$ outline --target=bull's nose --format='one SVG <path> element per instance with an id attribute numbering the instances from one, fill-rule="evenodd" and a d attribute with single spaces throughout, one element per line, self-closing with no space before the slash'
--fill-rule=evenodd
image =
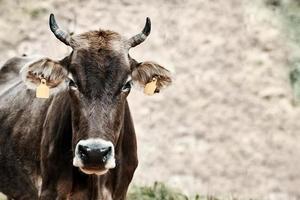
<path id="1" fill-rule="evenodd" d="M 87 164 L 91 163 L 96 164 L 98 164 L 105 163 L 112 151 L 112 147 L 111 146 L 99 148 L 93 148 L 88 146 L 82 145 L 78 145 L 78 152 L 82 160 Z"/>
<path id="2" fill-rule="evenodd" d="M 73 164 L 75 167 L 79 167 L 83 170 L 95 171 L 100 171 L 106 169 L 111 169 L 115 167 L 116 166 L 115 157 L 114 146 L 112 142 L 105 140 L 98 138 L 100 139 L 90 138 L 92 139 L 81 140 L 78 142 L 75 148 L 75 152 L 73 160 Z"/>

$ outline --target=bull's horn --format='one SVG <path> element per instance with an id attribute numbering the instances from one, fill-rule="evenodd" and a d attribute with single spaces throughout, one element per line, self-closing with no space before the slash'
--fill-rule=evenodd
<path id="1" fill-rule="evenodd" d="M 71 35 L 61 29 L 59 27 L 56 22 L 54 15 L 51 12 L 49 20 L 49 25 L 52 32 L 53 32 L 57 39 L 59 39 L 59 40 L 67 45 L 70 45 Z"/>
<path id="2" fill-rule="evenodd" d="M 144 41 L 145 41 L 145 40 L 150 33 L 151 29 L 151 23 L 150 18 L 147 17 L 146 19 L 146 23 L 143 30 L 142 31 L 142 32 L 130 38 L 128 41 L 129 48 L 134 47 L 140 44 Z"/>

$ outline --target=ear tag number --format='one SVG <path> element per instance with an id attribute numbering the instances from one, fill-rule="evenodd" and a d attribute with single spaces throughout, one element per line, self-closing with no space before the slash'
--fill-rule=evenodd
<path id="1" fill-rule="evenodd" d="M 154 94 L 157 87 L 156 82 L 157 84 L 157 78 L 153 78 L 152 81 L 147 83 L 144 88 L 144 93 L 147 95 L 152 95 Z"/>
<path id="2" fill-rule="evenodd" d="M 41 79 L 41 83 L 36 89 L 36 97 L 39 98 L 49 98 L 49 88 L 46 83 L 46 79 Z"/>

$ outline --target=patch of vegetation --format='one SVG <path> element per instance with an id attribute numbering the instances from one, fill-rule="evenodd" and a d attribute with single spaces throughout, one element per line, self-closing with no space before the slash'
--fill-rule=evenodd
<path id="1" fill-rule="evenodd" d="M 127 198 L 127 200 L 217 200 L 219 199 L 209 196 L 202 196 L 196 195 L 195 197 L 191 198 L 174 189 L 172 189 L 168 187 L 164 184 L 163 183 L 155 182 L 153 186 L 145 186 L 141 187 L 135 186 L 129 191 Z"/>
<path id="2" fill-rule="evenodd" d="M 285 29 L 291 41 L 296 47 L 297 50 L 300 50 L 300 1 L 298 0 L 290 0 L 285 2 L 285 4 L 282 3 L 281 14 L 285 27 Z M 295 54 L 290 59 L 290 64 L 291 68 L 290 75 L 290 79 L 294 94 L 295 99 L 295 103 L 299 104 L 300 100 L 300 54 Z"/>
<path id="3" fill-rule="evenodd" d="M 24 13 L 29 14 L 29 16 L 33 19 L 37 19 L 42 15 L 46 13 L 47 13 L 47 9 L 42 7 L 32 7 L 25 5 L 27 6 L 23 7 L 23 9 Z"/>
<path id="4" fill-rule="evenodd" d="M 300 0 L 264 0 L 264 4 L 269 8 L 278 10 L 279 16 L 283 24 L 283 30 L 290 40 L 286 42 L 290 44 L 295 48 L 294 53 L 289 57 L 290 73 L 290 80 L 294 93 L 295 101 L 298 106 L 300 102 L 300 53 L 296 53 L 300 51 Z"/>
<path id="5" fill-rule="evenodd" d="M 273 6 L 277 7 L 281 5 L 281 0 L 265 0 L 265 4 L 268 6 Z"/>
<path id="6" fill-rule="evenodd" d="M 292 62 L 292 68 L 290 72 L 290 80 L 293 90 L 294 96 L 296 100 L 295 104 L 296 103 L 299 104 L 300 100 L 300 61 L 296 61 L 296 60 Z"/>
<path id="7" fill-rule="evenodd" d="M 41 8 L 36 8 L 38 9 L 34 9 L 30 11 L 30 14 L 32 18 L 38 18 L 41 14 L 45 12 L 45 10 Z"/>

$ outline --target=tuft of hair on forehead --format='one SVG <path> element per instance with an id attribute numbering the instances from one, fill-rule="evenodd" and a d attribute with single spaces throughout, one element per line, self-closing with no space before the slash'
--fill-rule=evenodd
<path id="1" fill-rule="evenodd" d="M 97 31 L 91 31 L 77 35 L 76 35 L 72 37 L 71 45 L 78 48 L 94 48 L 111 49 L 112 47 L 112 43 L 116 41 L 121 41 L 122 39 L 121 35 L 116 32 L 108 30 L 99 30 Z"/>

